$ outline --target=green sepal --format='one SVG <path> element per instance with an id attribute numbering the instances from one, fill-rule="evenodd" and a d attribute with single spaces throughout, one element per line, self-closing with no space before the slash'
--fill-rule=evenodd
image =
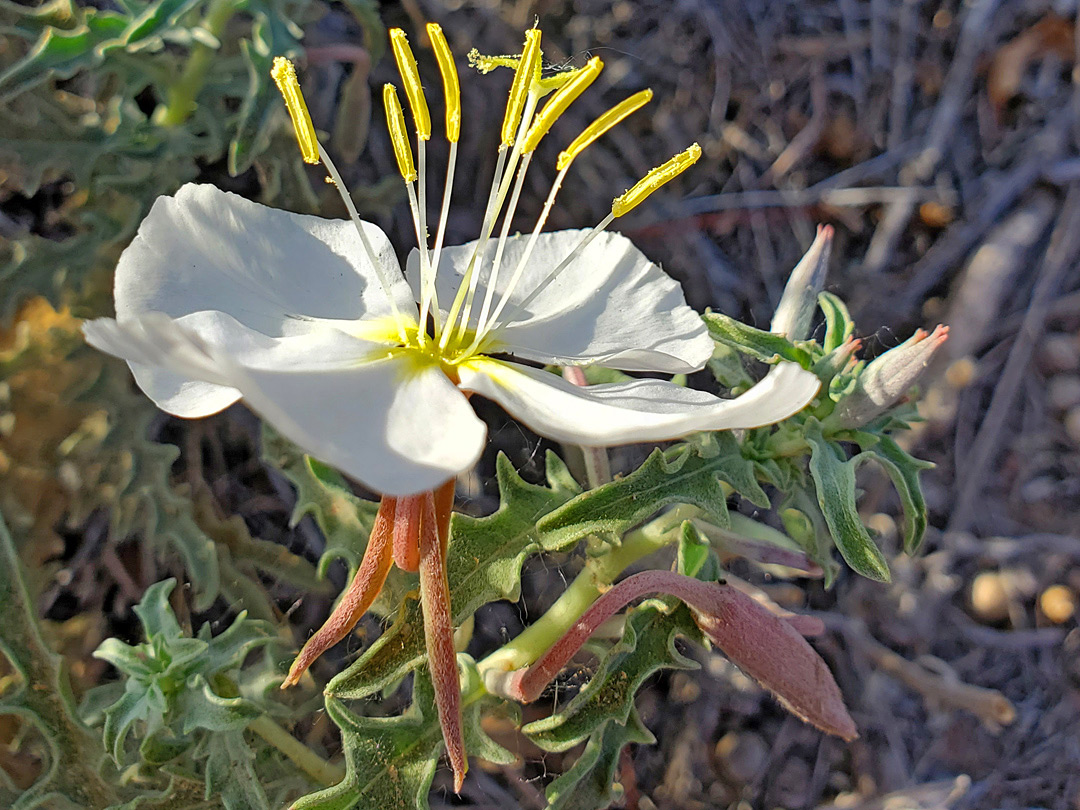
<path id="1" fill-rule="evenodd" d="M 856 472 L 860 459 L 842 460 L 843 452 L 840 447 L 823 438 L 819 422 L 812 421 L 807 424 L 807 437 L 812 449 L 809 469 L 814 482 L 818 503 L 834 542 L 849 566 L 858 573 L 870 579 L 883 582 L 892 581 L 887 561 L 870 536 L 859 516 L 856 503 Z"/>

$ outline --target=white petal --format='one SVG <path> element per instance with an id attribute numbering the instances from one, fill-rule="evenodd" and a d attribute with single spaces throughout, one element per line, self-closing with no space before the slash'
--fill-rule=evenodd
<path id="1" fill-rule="evenodd" d="M 377 491 L 389 495 L 405 495 L 430 490 L 471 467 L 483 452 L 487 428 L 475 414 L 464 396 L 435 364 L 418 365 L 409 358 L 398 356 L 361 365 L 310 372 L 303 369 L 245 369 L 240 384 L 245 400 L 281 432 L 309 452 Z"/>
<path id="2" fill-rule="evenodd" d="M 325 366 L 329 364 L 352 364 L 378 347 L 325 326 L 308 327 L 296 335 L 276 339 L 255 332 L 223 312 L 197 312 L 176 320 L 162 313 L 148 313 L 120 321 L 100 319 L 85 323 L 83 327 L 88 343 L 101 350 L 128 361 L 140 387 L 162 410 L 184 418 L 202 417 L 218 412 L 238 400 L 241 395 L 229 370 L 236 366 Z"/>
<path id="3" fill-rule="evenodd" d="M 656 380 L 638 380 L 624 383 L 577 387 L 558 376 L 544 371 L 484 358 L 460 366 L 461 387 L 494 400 L 536 432 L 555 440 L 590 446 L 602 446 L 672 439 L 697 431 L 758 427 L 788 417 L 810 402 L 819 388 L 818 378 L 789 363 L 780 364 L 748 392 L 734 399 L 724 400 L 703 392 Z"/>
<path id="4" fill-rule="evenodd" d="M 510 322 L 498 337 L 505 350 L 528 360 L 557 365 L 598 364 L 627 370 L 681 373 L 700 369 L 710 358 L 714 347 L 699 316 L 687 306 L 680 286 L 619 233 L 602 232 L 524 311 L 517 306 L 580 242 L 586 231 L 572 230 L 542 234 L 501 319 Z M 476 243 L 446 248 L 436 282 L 441 306 L 449 307 Z M 529 236 L 519 236 L 508 239 L 494 299 L 497 303 L 525 249 Z M 416 252 L 407 261 L 407 275 L 415 290 L 419 284 Z M 495 253 L 496 240 L 490 240 L 485 250 L 485 278 Z M 478 301 L 487 290 L 481 281 Z"/>
<path id="5" fill-rule="evenodd" d="M 300 447 L 381 493 L 403 495 L 429 490 L 473 465 L 483 449 L 487 430 L 458 389 L 437 366 L 417 361 L 327 327 L 284 338 L 273 338 L 254 332 L 223 313 L 210 312 L 174 319 L 157 312 L 121 322 L 103 318 L 83 325 L 89 342 L 107 352 L 154 369 L 150 385 L 172 378 L 188 381 L 180 390 L 144 387 L 145 377 L 137 381 L 162 408 L 181 415 L 207 415 L 212 405 L 227 399 L 218 409 L 240 397 Z M 202 400 L 191 393 L 197 386 L 200 380 Z M 196 413 L 178 413 L 183 406 Z"/>
<path id="6" fill-rule="evenodd" d="M 267 335 L 278 336 L 297 330 L 297 319 L 370 319 L 390 314 L 390 305 L 352 223 L 296 214 L 267 207 L 208 185 L 187 184 L 173 197 L 159 197 L 118 263 L 115 284 L 115 308 L 120 319 L 154 310 L 178 317 L 208 309 L 226 312 L 242 323 Z M 401 310 L 415 319 L 415 305 L 387 237 L 377 226 L 365 223 L 365 232 L 392 287 L 394 298 Z"/>

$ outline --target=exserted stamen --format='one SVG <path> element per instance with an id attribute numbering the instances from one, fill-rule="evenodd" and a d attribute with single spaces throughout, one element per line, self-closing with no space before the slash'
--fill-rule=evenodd
<path id="1" fill-rule="evenodd" d="M 417 187 L 418 201 L 413 207 L 421 265 L 421 299 L 425 289 L 431 285 L 432 272 L 428 241 L 427 216 L 426 145 L 431 136 L 431 119 L 416 60 L 404 31 L 398 27 L 388 31 L 392 49 L 413 117 L 417 140 Z M 426 338 L 426 312 L 422 312 L 420 319 L 421 331 L 419 339 L 422 344 Z"/>
<path id="2" fill-rule="evenodd" d="M 431 124 L 430 115 L 419 74 L 416 60 L 404 31 L 399 28 L 394 28 L 389 31 L 390 42 L 403 83 L 405 92 L 413 117 L 418 139 L 424 141 L 431 138 Z"/>
<path id="3" fill-rule="evenodd" d="M 515 212 L 526 172 L 535 149 L 557 119 L 562 115 L 572 102 L 586 90 L 600 74 L 603 64 L 599 57 L 594 57 L 559 88 L 533 121 L 521 142 L 521 150 L 524 154 L 505 215 L 496 253 L 486 284 L 486 293 L 477 322 L 477 335 L 483 334 L 486 329 L 512 219 Z"/>
<path id="4" fill-rule="evenodd" d="M 612 213 L 613 217 L 620 217 L 632 210 L 655 191 L 696 163 L 702 153 L 701 148 L 696 142 L 683 152 L 675 156 L 660 166 L 653 169 L 649 172 L 629 190 L 613 200 Z"/>
<path id="5" fill-rule="evenodd" d="M 572 261 L 577 258 L 612 221 L 630 211 L 655 191 L 690 167 L 701 157 L 701 147 L 695 143 L 686 150 L 648 173 L 629 190 L 613 200 L 612 210 L 604 219 L 588 232 L 561 262 L 541 280 L 535 288 L 517 305 L 524 309 L 551 284 Z M 496 322 L 502 307 L 509 298 L 511 288 L 507 288 L 492 321 Z M 487 331 L 477 333 L 474 344 L 478 346 L 490 331 L 490 327 Z"/>
<path id="6" fill-rule="evenodd" d="M 421 198 L 418 202 L 414 181 L 419 177 L 423 183 L 423 175 L 418 173 L 413 163 L 412 153 L 405 129 L 404 113 L 395 87 L 391 84 L 385 84 L 383 95 L 388 128 L 399 172 L 404 180 L 418 244 L 421 269 L 420 291 L 432 286 L 432 270 L 430 266 L 426 233 L 426 214 L 424 207 L 426 201 L 421 184 Z M 425 315 L 420 318 L 417 340 L 422 346 L 428 339 Z M 418 138 L 422 169 L 424 154 L 423 148 L 425 141 Z"/>
<path id="7" fill-rule="evenodd" d="M 515 169 L 525 129 L 531 121 L 540 94 L 533 89 L 540 76 L 542 53 L 540 48 L 541 32 L 534 28 L 526 32 L 526 41 L 521 58 L 518 62 L 510 92 L 502 129 L 502 140 L 480 234 L 452 305 L 440 346 L 446 349 L 460 313 L 459 334 L 463 336 L 467 330 L 472 304 L 479 278 L 478 258 L 482 254 L 507 191 L 509 181 Z M 512 146 L 510 160 L 507 166 L 507 149 Z"/>
<path id="8" fill-rule="evenodd" d="M 368 238 L 351 197 L 336 167 L 326 151 L 319 142 L 298 82 L 293 64 L 285 57 L 275 57 L 271 74 L 286 104 L 304 160 L 309 163 L 323 162 L 359 236 L 366 255 L 374 270 L 389 303 L 399 336 L 403 343 L 407 342 L 407 335 L 401 313 L 394 298 L 391 284 Z"/>
<path id="9" fill-rule="evenodd" d="M 435 23 L 428 23 L 426 28 L 442 78 L 446 110 L 445 122 L 447 139 L 450 145 L 443 197 L 435 243 L 430 264 L 431 270 L 430 275 L 421 291 L 420 322 L 426 324 L 428 312 L 433 312 L 436 336 L 440 330 L 440 314 L 435 281 L 439 266 L 447 222 L 457 158 L 458 142 L 460 137 L 461 119 L 460 85 L 452 53 L 440 26 Z"/>
<path id="10" fill-rule="evenodd" d="M 526 134 L 522 149 L 525 154 L 533 152 L 554 123 L 566 110 L 596 79 L 603 68 L 603 63 L 599 57 L 593 57 L 580 71 L 574 71 L 574 75 L 552 96 L 537 116 Z"/>
<path id="11" fill-rule="evenodd" d="M 303 159 L 307 163 L 316 165 L 319 161 L 319 149 L 316 133 L 296 76 L 295 68 L 291 61 L 283 57 L 276 57 L 273 62 L 271 74 L 283 98 L 291 119 Z"/>
<path id="12" fill-rule="evenodd" d="M 502 147 L 509 147 L 515 144 L 518 129 L 527 99 L 538 76 L 542 55 L 540 47 L 541 33 L 539 29 L 533 28 L 526 32 L 526 40 L 521 59 L 512 84 L 501 130 Z"/>
<path id="13" fill-rule="evenodd" d="M 475 351 L 485 336 L 498 327 L 500 316 L 508 304 L 512 293 L 522 276 L 549 215 L 566 174 L 577 156 L 600 137 L 651 99 L 653 91 L 645 89 L 624 100 L 604 113 L 588 125 L 560 155 L 557 166 L 559 171 L 557 175 L 524 251 L 490 319 L 478 328 L 476 336 L 469 351 Z M 542 117 L 556 100 L 557 96 L 541 112 Z M 601 230 L 610 222 L 610 218 L 597 227 Z M 586 237 L 590 242 L 600 230 Z M 578 246 L 578 251 L 585 247 L 587 243 Z M 533 297 L 539 293 L 534 291 Z"/>
<path id="14" fill-rule="evenodd" d="M 569 165 L 580 153 L 597 139 L 632 113 L 650 101 L 653 95 L 652 90 L 647 88 L 633 95 L 616 105 L 600 116 L 584 129 L 580 135 L 560 154 L 557 163 L 557 168 L 561 170 Z"/>

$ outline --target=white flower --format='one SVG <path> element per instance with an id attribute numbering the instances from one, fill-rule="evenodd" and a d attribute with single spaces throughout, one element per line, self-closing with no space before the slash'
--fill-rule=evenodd
<path id="1" fill-rule="evenodd" d="M 413 250 L 404 276 L 386 235 L 370 222 L 330 220 L 272 209 L 206 185 L 188 185 L 156 202 L 116 267 L 115 318 L 90 321 L 83 327 L 89 344 L 128 361 L 140 387 L 162 410 L 186 418 L 206 417 L 242 399 L 304 449 L 385 495 L 406 495 L 430 490 L 472 466 L 484 447 L 486 429 L 466 399 L 472 392 L 494 400 L 537 433 L 561 441 L 594 446 L 673 439 L 696 431 L 755 427 L 780 420 L 803 408 L 818 391 L 818 378 L 790 363 L 780 363 L 753 389 L 732 401 L 656 379 L 580 387 L 522 361 L 566 366 L 594 364 L 632 371 L 674 374 L 701 369 L 714 347 L 700 318 L 686 305 L 680 287 L 621 235 L 602 231 L 611 220 L 696 159 L 695 147 L 654 172 L 617 201 L 611 216 L 591 231 L 539 232 L 573 154 L 560 172 L 536 231 L 527 236 L 508 236 L 510 219 L 532 151 L 520 154 L 524 122 L 513 150 L 503 149 L 480 242 L 442 249 L 442 225 L 434 249 Z M 427 233 L 424 193 L 417 209 L 410 154 L 400 157 L 418 232 Z M 516 164 L 520 165 L 501 235 L 489 240 Z M 542 93 L 535 81 L 519 115 L 527 124 Z M 354 214 L 334 165 L 318 150 Z M 421 312 L 431 313 L 435 329 L 420 329 Z M 420 190 L 424 188 L 423 138 L 419 142 Z M 391 116 L 401 114 L 395 95 L 386 98 Z"/>

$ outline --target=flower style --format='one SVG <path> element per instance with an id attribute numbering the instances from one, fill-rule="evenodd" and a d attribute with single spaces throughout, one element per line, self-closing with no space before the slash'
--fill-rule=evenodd
<path id="1" fill-rule="evenodd" d="M 444 566 L 455 476 L 473 466 L 484 446 L 487 431 L 468 403 L 470 393 L 492 399 L 538 433 L 559 441 L 594 446 L 672 439 L 696 431 L 755 427 L 781 420 L 803 408 L 818 392 L 818 378 L 791 363 L 779 363 L 756 387 L 732 400 L 652 378 L 580 388 L 527 363 L 576 366 L 594 364 L 632 371 L 674 374 L 701 369 L 714 349 L 700 318 L 686 305 L 680 287 L 622 236 L 604 229 L 698 159 L 697 144 L 653 171 L 613 202 L 611 213 L 590 231 L 541 232 L 563 180 L 579 152 L 652 97 L 644 90 L 603 114 L 561 153 L 550 193 L 531 234 L 509 235 L 527 167 L 554 121 L 600 74 L 602 62 L 544 77 L 541 70 L 540 30 L 529 30 L 521 57 L 469 57 L 484 73 L 501 65 L 514 70 L 497 163 L 478 240 L 459 246 L 443 246 L 461 123 L 458 75 L 441 29 L 432 23 L 427 30 L 443 79 L 449 149 L 447 176 L 434 243 L 428 239 L 426 144 L 433 130 L 415 59 L 401 30 L 390 36 L 416 129 L 416 163 L 395 87 L 384 87 L 388 125 L 419 241 L 402 273 L 388 239 L 378 227 L 361 220 L 336 168 L 318 141 L 290 62 L 275 59 L 274 70 L 306 161 L 323 163 L 350 214 L 347 222 L 271 209 L 206 185 L 184 185 L 175 196 L 158 199 L 116 267 L 115 318 L 85 323 L 87 342 L 128 361 L 139 386 L 162 410 L 187 419 L 211 415 L 242 399 L 304 449 L 383 494 L 376 525 L 356 578 L 324 627 L 307 643 L 285 682 L 292 684 L 321 652 L 341 640 L 375 599 L 391 563 L 420 574 L 429 655 L 444 732 L 458 787 L 466 768 Z M 537 114 L 539 99 L 552 95 Z"/>

